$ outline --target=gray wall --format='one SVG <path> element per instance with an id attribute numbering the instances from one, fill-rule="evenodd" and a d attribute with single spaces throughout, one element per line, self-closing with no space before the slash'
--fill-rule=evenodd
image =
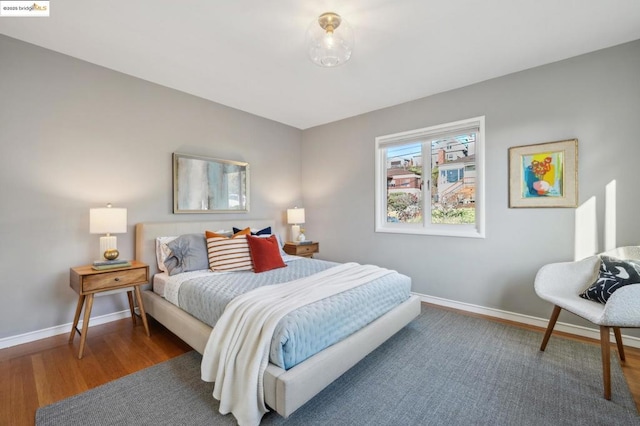
<path id="1" fill-rule="evenodd" d="M 273 218 L 279 222 L 282 233 L 287 229 L 282 219 L 285 209 L 301 202 L 299 161 L 302 132 L 296 129 L 21 42 L 0 35 L 0 232 L 3 242 L 0 251 L 0 339 L 67 323 L 72 320 L 77 297 L 69 285 L 69 268 L 88 263 L 99 256 L 98 235 L 89 235 L 89 208 L 103 206 L 108 202 L 128 209 L 129 233 L 117 235 L 122 258 L 133 258 L 134 224 L 143 221 Z M 251 210 L 249 214 L 226 215 L 172 215 L 171 155 L 173 151 L 249 162 L 251 166 Z M 93 312 L 94 316 L 126 309 L 126 297 L 121 295 L 97 297 Z"/>
<path id="2" fill-rule="evenodd" d="M 300 132 L 296 129 L 8 38 L 0 35 L 0 232 L 4 243 L 0 251 L 0 339 L 71 322 L 77 297 L 68 284 L 68 267 L 87 263 L 98 256 L 98 236 L 88 234 L 88 210 L 110 202 L 129 209 L 129 233 L 117 237 L 123 258 L 133 257 L 134 223 L 152 221 L 248 218 L 274 218 L 280 222 L 280 232 L 286 232 L 283 215 L 286 208 L 305 202 L 307 237 L 321 242 L 321 258 L 342 261 L 353 260 L 392 267 L 412 277 L 414 292 L 539 317 L 548 317 L 550 306 L 536 297 L 531 284 L 537 269 L 545 263 L 573 259 L 574 242 L 574 209 L 508 209 L 507 150 L 511 146 L 578 138 L 580 202 L 596 197 L 602 249 L 605 184 L 617 179 L 618 202 L 617 229 L 618 246 L 639 243 L 640 230 L 636 225 L 637 192 L 636 163 L 640 155 L 636 126 L 640 111 L 640 41 L 612 48 Z M 471 239 L 374 233 L 374 137 L 472 117 L 486 115 L 486 165 L 487 239 Z M 171 160 L 172 151 L 245 161 L 252 165 L 251 212 L 244 215 L 172 215 Z M 97 298 L 94 316 L 126 309 L 126 299 L 121 295 Z M 569 315 L 560 320 L 582 324 Z"/>
<path id="3" fill-rule="evenodd" d="M 603 250 L 604 188 L 612 180 L 617 180 L 617 245 L 637 245 L 640 241 L 637 213 L 639 206 L 637 165 L 640 154 L 638 138 L 638 118 L 640 114 L 640 41 L 623 45 L 522 72 L 307 130 L 303 134 L 303 193 L 307 218 L 307 237 L 321 241 L 321 257 L 342 261 L 351 260 L 376 263 L 396 269 L 412 277 L 414 292 L 544 318 L 548 317 L 551 306 L 537 298 L 533 290 L 535 272 L 545 263 L 572 260 L 574 253 L 574 209 L 508 209 L 508 147 L 577 138 L 579 142 L 579 203 L 596 196 L 600 245 Z M 374 137 L 473 117 L 486 115 L 486 239 L 388 234 L 374 233 Z M 583 325 L 569 314 L 563 314 L 561 320 Z"/>

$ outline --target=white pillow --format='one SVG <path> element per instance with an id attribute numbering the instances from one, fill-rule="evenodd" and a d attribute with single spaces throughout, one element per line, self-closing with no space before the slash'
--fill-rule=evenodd
<path id="1" fill-rule="evenodd" d="M 178 236 L 167 236 L 163 237 L 156 237 L 156 256 L 158 268 L 163 272 L 167 272 L 167 267 L 163 264 L 167 257 L 171 254 L 171 250 L 167 246 L 168 243 L 176 239 Z"/>

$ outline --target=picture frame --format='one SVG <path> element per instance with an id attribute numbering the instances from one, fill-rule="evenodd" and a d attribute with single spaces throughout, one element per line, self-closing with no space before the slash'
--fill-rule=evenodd
<path id="1" fill-rule="evenodd" d="M 577 207 L 578 199 L 578 139 L 573 139 L 513 147 L 509 148 L 509 208 L 568 208 Z"/>
<path id="2" fill-rule="evenodd" d="M 244 213 L 249 212 L 249 198 L 250 168 L 248 163 L 244 162 L 205 157 L 178 153 L 173 153 L 173 214 L 192 213 Z"/>

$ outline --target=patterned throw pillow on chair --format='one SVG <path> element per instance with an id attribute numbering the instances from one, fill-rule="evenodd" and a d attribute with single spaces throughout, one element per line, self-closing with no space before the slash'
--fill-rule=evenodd
<path id="1" fill-rule="evenodd" d="M 614 291 L 626 285 L 636 284 L 640 284 L 640 265 L 631 261 L 623 260 L 608 256 L 601 256 L 601 263 L 598 276 L 595 282 L 580 295 L 580 297 L 605 304 Z"/>

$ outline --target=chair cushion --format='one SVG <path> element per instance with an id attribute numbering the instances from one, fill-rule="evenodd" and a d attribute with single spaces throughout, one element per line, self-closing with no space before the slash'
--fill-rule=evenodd
<path id="1" fill-rule="evenodd" d="M 640 284 L 640 265 L 630 260 L 624 260 L 609 256 L 602 255 L 598 276 L 595 282 L 583 292 L 579 296 L 583 298 L 605 304 L 613 292 L 624 286 L 634 284 Z"/>

